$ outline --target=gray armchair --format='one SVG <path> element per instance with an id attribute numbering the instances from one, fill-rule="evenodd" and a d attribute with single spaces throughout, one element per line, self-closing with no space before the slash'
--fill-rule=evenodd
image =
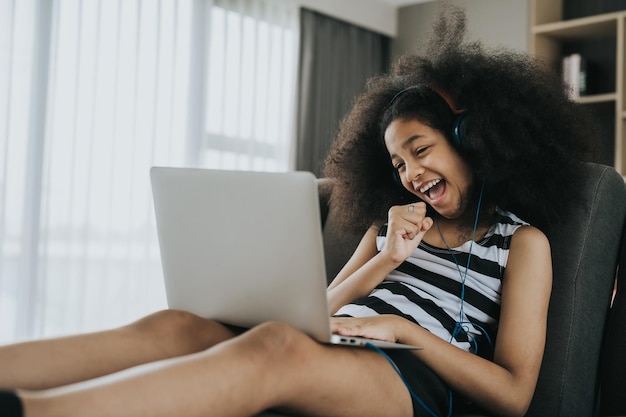
<path id="1" fill-rule="evenodd" d="M 582 198 L 562 202 L 574 206 L 560 226 L 544 229 L 552 246 L 554 280 L 548 320 L 547 345 L 536 391 L 527 416 L 549 417 L 561 417 L 626 415 L 626 307 L 623 287 L 618 289 L 612 309 L 610 307 L 617 267 L 620 261 L 626 261 L 626 254 L 620 250 L 626 215 L 626 189 L 623 178 L 611 167 L 590 163 L 585 166 L 585 181 L 580 184 Z M 340 213 L 334 210 L 332 203 L 332 181 L 321 179 L 319 184 L 327 267 L 329 280 L 334 276 L 352 253 L 360 239 L 358 235 L 337 235 L 334 225 Z M 277 417 L 283 414 L 267 412 L 256 417 Z M 619 279 L 623 284 L 626 277 L 626 268 L 622 268 Z"/>

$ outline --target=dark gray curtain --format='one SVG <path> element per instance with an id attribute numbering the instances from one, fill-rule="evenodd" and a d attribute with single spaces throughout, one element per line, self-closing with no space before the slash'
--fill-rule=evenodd
<path id="1" fill-rule="evenodd" d="M 309 171 L 319 176 L 324 161 L 341 120 L 349 110 L 355 98 L 364 91 L 367 78 L 387 71 L 390 57 L 390 38 L 336 19 L 305 9 L 301 9 L 300 59 L 299 64 L 296 169 Z"/>

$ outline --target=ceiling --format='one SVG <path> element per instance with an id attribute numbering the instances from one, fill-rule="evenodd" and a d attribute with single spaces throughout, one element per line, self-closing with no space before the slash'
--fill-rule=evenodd
<path id="1" fill-rule="evenodd" d="M 399 7 L 416 4 L 428 2 L 434 0 L 378 0 L 378 1 L 389 4 L 394 6 Z"/>

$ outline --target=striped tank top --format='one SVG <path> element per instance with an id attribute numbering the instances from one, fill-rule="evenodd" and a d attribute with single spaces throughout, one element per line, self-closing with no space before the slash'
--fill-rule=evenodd
<path id="1" fill-rule="evenodd" d="M 450 250 L 438 248 L 422 242 L 410 257 L 391 273 L 368 295 L 340 308 L 335 316 L 365 317 L 383 314 L 395 314 L 416 323 L 443 339 L 465 350 L 476 352 L 479 346 L 492 345 L 491 341 L 495 340 L 500 311 L 501 284 L 508 257 L 511 237 L 520 226 L 527 224 L 512 213 L 498 210 L 496 223 L 492 225 L 484 237 L 472 245 L 470 241 Z M 379 232 L 377 239 L 378 251 L 385 246 L 387 226 L 383 226 Z M 465 276 L 468 257 L 471 263 Z M 461 277 L 466 277 L 464 286 Z"/>

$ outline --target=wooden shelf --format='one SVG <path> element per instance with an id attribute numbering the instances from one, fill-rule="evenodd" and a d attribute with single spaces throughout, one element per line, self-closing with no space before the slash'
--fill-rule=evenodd
<path id="1" fill-rule="evenodd" d="M 589 104 L 602 103 L 609 102 L 617 100 L 617 93 L 608 93 L 606 94 L 602 94 L 583 96 L 579 97 L 576 101 L 582 104 Z"/>
<path id="2" fill-rule="evenodd" d="M 618 23 L 618 19 L 626 15 L 626 12 L 621 12 L 570 20 L 548 23 L 535 26 L 530 29 L 534 35 L 540 35 L 549 36 L 561 40 L 568 40 L 585 38 L 616 37 Z"/>
<path id="3" fill-rule="evenodd" d="M 581 53 L 593 63 L 596 77 L 592 80 L 596 81 L 593 91 L 597 91 L 601 94 L 584 95 L 575 101 L 579 103 L 592 106 L 597 116 L 599 130 L 615 136 L 604 137 L 605 145 L 611 147 L 610 152 L 604 155 L 603 162 L 608 163 L 612 160 L 616 170 L 626 177 L 626 90 L 626 10 L 573 19 L 563 20 L 563 11 L 568 0 L 530 0 L 530 31 L 529 48 L 531 53 L 541 58 L 559 70 L 564 56 L 573 53 Z M 588 73 L 588 87 L 593 76 L 590 69 Z"/>

